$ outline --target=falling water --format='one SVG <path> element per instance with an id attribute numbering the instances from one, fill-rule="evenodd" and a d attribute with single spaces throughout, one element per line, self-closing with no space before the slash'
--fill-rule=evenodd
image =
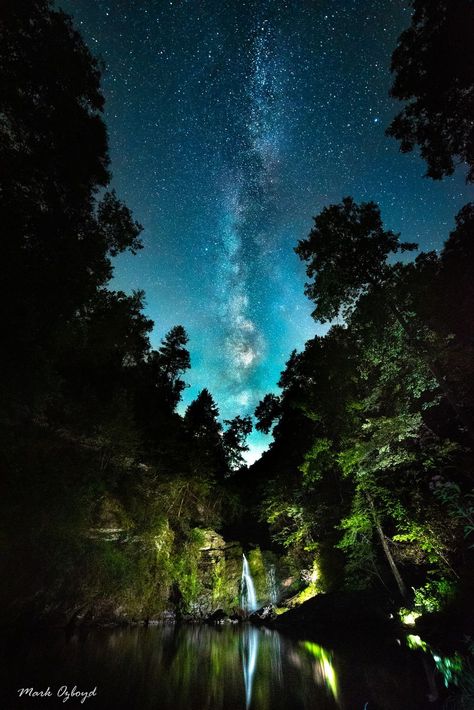
<path id="1" fill-rule="evenodd" d="M 241 586 L 241 607 L 248 612 L 254 612 L 258 607 L 255 589 L 251 575 L 247 559 L 244 553 L 243 558 L 243 562 Z"/>
<path id="2" fill-rule="evenodd" d="M 275 565 L 271 564 L 267 572 L 267 580 L 269 600 L 274 606 L 278 601 L 278 587 L 276 578 L 276 574 Z"/>

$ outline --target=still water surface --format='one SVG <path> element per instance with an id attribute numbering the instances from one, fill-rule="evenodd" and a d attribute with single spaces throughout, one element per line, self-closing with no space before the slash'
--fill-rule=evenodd
<path id="1" fill-rule="evenodd" d="M 155 710 L 392 710 L 415 710 L 438 707 L 437 703 L 427 703 L 427 696 L 434 679 L 419 655 L 398 644 L 395 639 L 374 644 L 359 638 L 332 649 L 311 641 L 295 641 L 272 631 L 243 625 L 218 627 L 200 626 L 166 626 L 143 628 L 81 631 L 68 636 L 61 632 L 24 637 L 9 642 L 3 672 L 2 687 L 8 692 L 1 710 L 24 708 L 31 710 L 50 707 Z M 97 687 L 96 696 L 85 700 L 57 698 L 57 690 L 64 686 L 86 692 Z M 51 689 L 52 698 L 18 697 L 17 688 L 32 687 L 37 690 Z"/>

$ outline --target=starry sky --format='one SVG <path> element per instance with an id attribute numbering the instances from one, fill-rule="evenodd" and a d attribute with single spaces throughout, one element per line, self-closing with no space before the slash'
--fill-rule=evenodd
<path id="1" fill-rule="evenodd" d="M 224 419 L 251 413 L 264 394 L 273 390 L 290 352 L 323 329 L 310 318 L 311 306 L 304 295 L 305 268 L 292 249 L 311 230 L 312 218 L 325 206 L 351 194 L 357 201 L 374 200 L 380 204 L 385 225 L 426 249 L 439 249 L 453 225 L 454 214 L 469 198 L 462 171 L 440 183 L 423 178 L 425 167 L 416 154 L 400 155 L 397 143 L 383 134 L 399 105 L 388 97 L 390 57 L 400 32 L 410 23 L 409 2 L 387 0 L 63 0 L 58 4 L 70 14 L 92 52 L 106 63 L 103 80 L 114 187 L 143 225 L 144 249 L 136 256 L 117 257 L 113 287 L 121 290 L 145 289 L 147 314 L 156 322 L 151 341 L 155 347 L 173 324 L 182 324 L 188 332 L 192 364 L 182 408 L 205 386 L 212 392 Z M 250 438 L 249 460 L 254 460 L 268 443 L 268 438 L 255 431 Z"/>

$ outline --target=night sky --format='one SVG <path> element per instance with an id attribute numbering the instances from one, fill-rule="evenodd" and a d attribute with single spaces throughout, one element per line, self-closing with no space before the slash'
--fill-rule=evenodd
<path id="1" fill-rule="evenodd" d="M 400 32 L 409 24 L 409 3 L 381 0 L 62 0 L 61 7 L 72 15 L 90 49 L 107 64 L 103 80 L 114 187 L 144 227 L 144 249 L 137 255 L 117 258 L 113 288 L 146 290 L 147 313 L 154 321 L 153 346 L 174 324 L 182 324 L 189 334 L 192 365 L 183 403 L 189 403 L 203 386 L 211 391 L 224 418 L 251 413 L 264 393 L 276 390 L 276 383 L 290 352 L 322 329 L 310 319 L 311 305 L 303 294 L 305 271 L 292 249 L 309 232 L 313 217 L 326 205 L 350 194 L 358 201 L 373 200 L 380 204 L 385 225 L 426 249 L 439 249 L 452 227 L 454 215 L 469 198 L 462 173 L 440 183 L 422 178 L 426 167 L 416 155 L 400 155 L 397 143 L 383 134 L 398 105 L 388 98 L 390 57 Z M 255 458 L 267 439 L 256 432 L 251 437 L 251 458 Z"/>

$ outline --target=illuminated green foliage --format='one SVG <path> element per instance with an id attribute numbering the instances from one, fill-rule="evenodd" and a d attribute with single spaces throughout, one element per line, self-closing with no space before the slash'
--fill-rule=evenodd
<path id="1" fill-rule="evenodd" d="M 422 612 L 432 613 L 443 609 L 454 595 L 456 587 L 453 579 L 439 578 L 441 579 L 434 579 L 429 581 L 423 586 L 414 590 L 414 607 Z"/>
<path id="2" fill-rule="evenodd" d="M 431 655 L 437 669 L 442 676 L 446 687 L 459 684 L 464 670 L 464 660 L 458 652 L 451 656 L 443 656 L 434 651 L 431 646 L 417 635 L 408 634 L 406 638 L 407 646 L 412 650 L 420 650 Z"/>
<path id="3" fill-rule="evenodd" d="M 302 353 L 293 353 L 279 381 L 283 391 L 278 400 L 266 399 L 256 411 L 266 428 L 270 417 L 277 421 L 273 431 L 275 442 L 266 458 L 271 480 L 265 487 L 262 508 L 274 536 L 302 566 L 309 566 L 308 551 L 316 544 L 326 557 L 344 560 L 345 584 L 354 588 L 395 584 L 409 609 L 414 593 L 416 610 L 438 609 L 449 602 L 458 579 L 461 555 L 467 549 L 460 532 L 467 538 L 473 531 L 472 494 L 468 481 L 472 474 L 471 420 L 474 409 L 472 394 L 471 320 L 459 322 L 452 274 L 463 285 L 465 297 L 471 304 L 471 288 L 468 284 L 474 219 L 472 210 L 465 210 L 442 255 L 421 253 L 414 261 L 394 262 L 386 257 L 414 246 L 401 244 L 397 235 L 384 229 L 378 208 L 372 204 L 357 205 L 349 198 L 320 212 L 309 237 L 298 244 L 297 252 L 305 260 L 310 280 L 306 291 L 316 305 L 314 316 L 323 322 L 343 313 L 347 324 L 331 327 L 325 336 L 308 341 Z M 293 456 L 283 467 L 276 457 L 287 449 Z M 335 574 L 332 582 L 341 584 L 341 575 Z M 298 432 L 305 432 L 305 441 L 298 441 Z M 442 298 L 449 293 L 449 304 Z"/>

